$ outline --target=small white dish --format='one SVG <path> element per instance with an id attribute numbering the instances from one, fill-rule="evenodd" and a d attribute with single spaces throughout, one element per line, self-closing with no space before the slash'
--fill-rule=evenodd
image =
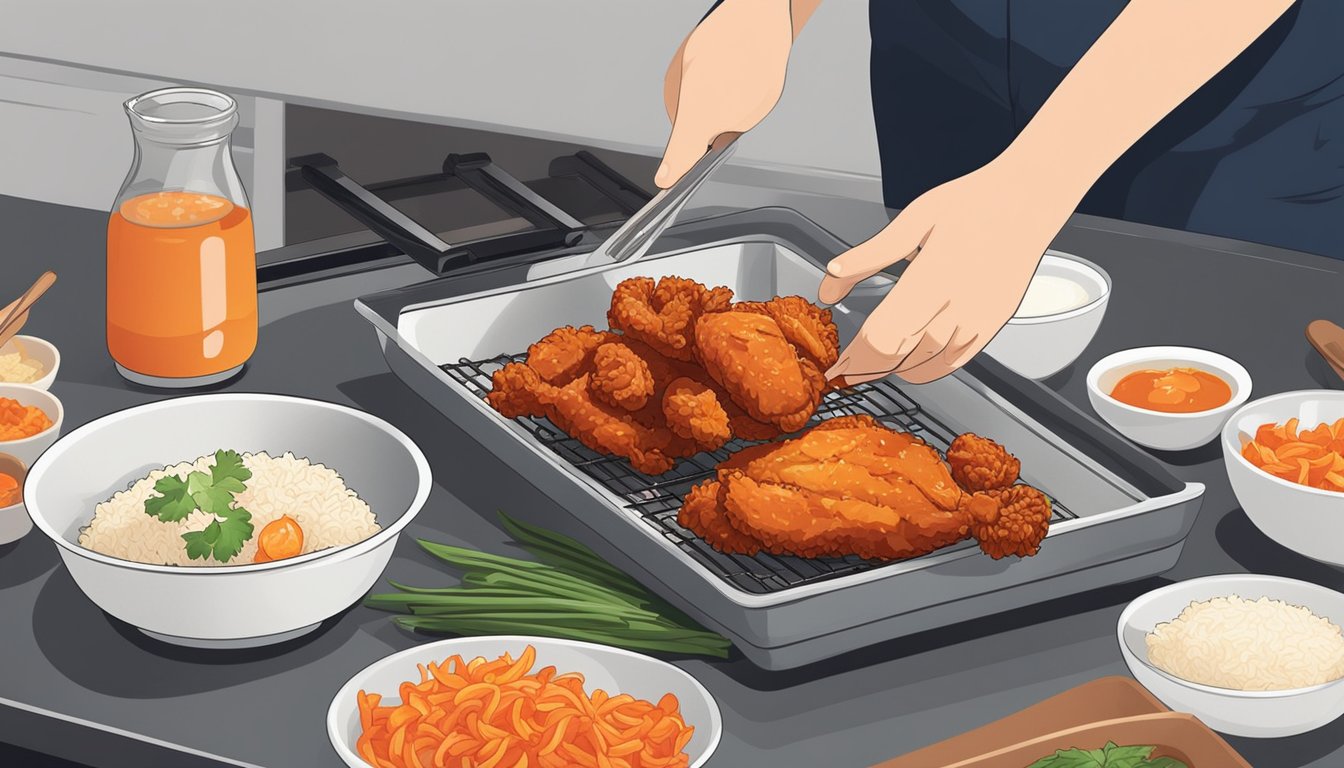
<path id="1" fill-rule="evenodd" d="M 1254 466 L 1242 454 L 1243 440 L 1250 440 L 1262 424 L 1282 424 L 1293 418 L 1299 419 L 1299 430 L 1306 430 L 1344 418 L 1344 392 L 1331 390 L 1289 392 L 1262 398 L 1244 405 L 1229 418 L 1221 434 L 1225 467 L 1236 498 L 1249 519 L 1269 538 L 1302 555 L 1334 565 L 1344 566 L 1344 493 L 1316 488 L 1281 479 Z"/>
<path id="2" fill-rule="evenodd" d="M 24 384 L 43 390 L 48 390 L 55 379 L 60 365 L 60 353 L 55 345 L 38 337 L 23 335 L 17 335 L 0 348 L 0 354 L 11 354 L 17 351 L 21 352 L 23 357 L 32 359 L 42 366 L 43 374 L 37 380 Z"/>
<path id="3" fill-rule="evenodd" d="M 25 503 L 21 502 L 0 508 L 0 545 L 11 543 L 25 536 L 32 528 L 31 520 L 27 513 Z M 24 462 L 9 454 L 0 453 L 0 472 L 15 478 L 21 490 L 26 476 L 27 468 Z"/>
<path id="4" fill-rule="evenodd" d="M 985 348 L 987 354 L 1017 373 L 1031 379 L 1044 379 L 1058 372 L 1075 361 L 1091 342 L 1104 317 L 1112 286 L 1109 276 L 1097 265 L 1073 255 L 1051 250 L 1045 253 L 1032 279 L 1060 279 L 1077 286 L 1085 296 L 1080 306 L 1049 314 L 1012 317 Z"/>
<path id="5" fill-rule="evenodd" d="M 704 766 L 722 739 L 722 714 L 710 693 L 690 674 L 671 664 L 637 653 L 597 644 L 562 639 L 522 636 L 483 636 L 450 639 L 422 645 L 387 656 L 355 674 L 334 697 L 327 716 L 327 732 L 335 751 L 349 768 L 368 768 L 354 749 L 361 730 L 357 698 L 359 690 L 383 695 L 383 704 L 396 703 L 401 683 L 420 681 L 419 663 L 440 662 L 458 653 L 467 661 L 476 657 L 495 659 L 507 652 L 517 659 L 530 644 L 537 650 L 534 670 L 553 665 L 559 673 L 576 672 L 583 675 L 586 692 L 601 689 L 612 695 L 623 693 L 655 703 L 667 692 L 677 696 L 683 720 L 696 730 L 685 750 L 689 757 L 689 768 Z"/>
<path id="6" fill-rule="evenodd" d="M 1120 614 L 1117 630 L 1121 653 L 1133 676 L 1172 710 L 1194 714 L 1208 726 L 1225 734 L 1258 738 L 1277 738 L 1304 733 L 1326 725 L 1344 714 L 1344 678 L 1312 687 L 1272 691 L 1241 691 L 1188 682 L 1157 668 L 1148 659 L 1146 637 L 1158 624 L 1174 620 L 1191 603 L 1234 594 L 1249 600 L 1267 597 L 1303 607 L 1339 625 L 1344 625 L 1344 594 L 1304 581 L 1254 574 L 1237 574 L 1202 577 L 1159 588 L 1137 598 Z"/>
<path id="7" fill-rule="evenodd" d="M 1248 400 L 1252 389 L 1251 377 L 1244 367 L 1230 358 L 1211 351 L 1188 347 L 1156 346 L 1123 350 L 1104 357 L 1090 369 L 1086 381 L 1089 400 L 1098 415 L 1127 438 L 1145 447 L 1171 451 L 1192 449 L 1206 444 L 1216 438 L 1230 414 Z M 1204 370 L 1217 376 L 1229 384 L 1232 394 L 1228 403 L 1213 409 L 1191 413 L 1167 413 L 1132 406 L 1114 399 L 1110 394 L 1125 375 L 1145 369 L 1163 370 L 1176 367 L 1190 367 Z"/>
<path id="8" fill-rule="evenodd" d="M 62 404 L 56 396 L 45 390 L 26 384 L 0 383 L 0 397 L 12 399 L 25 406 L 34 406 L 40 408 L 45 413 L 52 423 L 48 428 L 32 436 L 15 440 L 0 440 L 0 451 L 12 454 L 29 466 L 58 439 L 62 428 L 64 414 Z"/>

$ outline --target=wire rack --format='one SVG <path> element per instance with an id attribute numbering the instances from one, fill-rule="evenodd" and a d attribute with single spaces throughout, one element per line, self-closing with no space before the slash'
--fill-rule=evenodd
<path id="1" fill-rule="evenodd" d="M 516 420 L 542 445 L 623 500 L 627 508 L 637 513 L 644 521 L 717 576 L 748 593 L 766 594 L 881 567 L 885 562 L 851 557 L 811 559 L 763 554 L 752 556 L 721 554 L 676 521 L 683 497 L 695 484 L 714 475 L 718 463 L 750 443 L 736 439 L 717 451 L 702 453 L 679 461 L 671 471 L 656 477 L 635 471 L 624 458 L 601 455 L 589 449 L 543 418 L 522 417 Z M 890 381 L 881 380 L 827 395 L 817 410 L 813 423 L 838 416 L 866 414 L 889 426 L 912 433 L 944 453 L 956 435 Z M 526 355 L 503 355 L 483 361 L 464 360 L 439 366 L 447 375 L 482 399 L 491 389 L 491 374 L 509 362 L 522 362 Z M 1052 497 L 1052 523 L 1077 517 Z M 976 546 L 967 540 L 957 547 Z"/>

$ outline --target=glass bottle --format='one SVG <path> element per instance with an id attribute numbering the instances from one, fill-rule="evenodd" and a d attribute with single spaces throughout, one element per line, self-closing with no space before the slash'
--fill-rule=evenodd
<path id="1" fill-rule="evenodd" d="M 238 373 L 255 349 L 258 329 L 255 244 L 248 201 L 231 157 L 231 134 L 238 122 L 236 101 L 221 93 L 197 88 L 171 88 L 143 94 L 124 103 L 136 139 L 134 162 L 110 213 L 107 241 L 107 346 L 120 374 L 132 382 L 159 387 L 193 387 L 221 382 Z"/>

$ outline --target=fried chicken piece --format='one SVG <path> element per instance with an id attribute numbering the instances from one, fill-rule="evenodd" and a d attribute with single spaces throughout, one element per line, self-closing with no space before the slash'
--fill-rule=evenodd
<path id="1" fill-rule="evenodd" d="M 615 334 L 595 330 L 590 324 L 577 328 L 566 326 L 558 328 L 529 347 L 527 353 L 527 362 L 544 381 L 559 386 L 567 384 L 591 368 L 596 350 L 603 344 L 619 339 Z"/>
<path id="2" fill-rule="evenodd" d="M 622 281 L 614 290 L 608 314 L 608 322 L 611 329 L 620 331 L 629 337 L 640 340 L 668 357 L 683 361 L 691 361 L 694 357 L 694 331 L 697 319 L 705 314 L 727 310 L 732 300 L 732 291 L 724 287 L 709 289 L 695 281 L 676 277 L 664 277 L 656 283 L 651 278 L 637 277 Z"/>
<path id="3" fill-rule="evenodd" d="M 995 442 L 971 433 L 964 433 L 953 440 L 946 454 L 953 478 L 963 488 L 969 491 L 985 491 L 1010 487 L 1019 479 L 1020 461 Z"/>
<path id="4" fill-rule="evenodd" d="M 667 427 L 650 428 L 638 423 L 631 413 L 594 399 L 589 386 L 590 374 L 585 374 L 559 388 L 545 381 L 527 364 L 511 363 L 493 375 L 493 388 L 487 397 L 491 405 L 502 413 L 544 417 L 592 450 L 605 454 L 625 457 L 639 471 L 655 475 L 671 470 L 675 459 L 695 454 L 700 449 L 693 440 L 678 437 Z"/>
<path id="5" fill-rule="evenodd" d="M 997 516 L 972 527 L 972 532 L 979 542 L 981 549 L 996 560 L 1012 554 L 1021 557 L 1035 555 L 1048 530 L 1049 521 L 1052 513 L 1050 500 L 1040 490 L 1024 485 L 1015 485 L 1009 488 L 988 491 L 987 495 L 994 497 L 999 501 L 1000 510 Z"/>
<path id="6" fill-rule="evenodd" d="M 715 450 L 728 442 L 732 435 L 728 416 L 714 392 L 703 383 L 689 377 L 680 377 L 670 383 L 663 395 L 663 411 L 669 427 L 678 436 L 694 440 L 699 446 L 715 446 L 706 450 Z"/>
<path id="7" fill-rule="evenodd" d="M 768 314 L 746 311 L 725 311 L 702 316 L 695 326 L 695 349 L 697 357 L 711 378 L 726 390 L 730 397 L 754 419 L 775 425 L 784 432 L 792 432 L 802 428 L 815 412 L 826 384 L 821 371 L 811 359 L 799 356 L 774 319 Z"/>
<path id="8" fill-rule="evenodd" d="M 655 382 L 646 360 L 640 357 L 625 344 L 610 342 L 597 347 L 592 358 L 593 372 L 591 382 L 594 397 L 629 411 L 636 411 L 645 407 L 654 392 Z"/>
<path id="9" fill-rule="evenodd" d="M 765 302 L 740 302 L 733 305 L 733 311 L 746 311 L 769 315 L 776 322 L 784 336 L 799 354 L 806 356 L 820 371 L 826 371 L 837 362 L 839 349 L 838 332 L 829 309 L 822 309 L 800 296 L 784 296 Z"/>
<path id="10" fill-rule="evenodd" d="M 696 486 L 687 497 L 678 521 L 721 551 L 749 554 L 759 551 L 812 557 L 857 555 L 865 558 L 894 559 L 918 556 L 973 536 L 991 557 L 1035 554 L 1048 529 L 1049 505 L 1042 493 L 1026 486 L 973 493 L 959 486 L 937 452 L 917 437 L 885 427 L 868 416 L 847 416 L 826 421 L 800 436 L 781 443 L 747 448 L 720 464 L 716 478 Z"/>

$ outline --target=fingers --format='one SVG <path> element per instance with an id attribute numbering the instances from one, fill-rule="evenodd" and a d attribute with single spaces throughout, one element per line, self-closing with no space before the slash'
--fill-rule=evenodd
<path id="1" fill-rule="evenodd" d="M 677 115 L 674 121 L 661 165 L 655 175 L 655 184 L 662 189 L 670 188 L 699 160 L 704 156 L 709 146 L 721 131 L 699 105 L 679 103 L 677 107 Z"/>
<path id="2" fill-rule="evenodd" d="M 835 304 L 844 298 L 856 284 L 870 277 L 889 265 L 916 255 L 928 240 L 931 230 L 924 215 L 912 204 L 878 234 L 834 259 L 827 266 L 827 274 L 822 280 L 818 295 L 820 301 L 827 304 Z"/>
<path id="3" fill-rule="evenodd" d="M 896 373 L 904 380 L 913 384 L 922 384 L 934 381 L 952 373 L 961 368 L 983 348 L 984 344 L 980 342 L 981 335 L 959 328 L 954 331 L 948 344 L 940 352 L 921 363 L 902 366 Z"/>

